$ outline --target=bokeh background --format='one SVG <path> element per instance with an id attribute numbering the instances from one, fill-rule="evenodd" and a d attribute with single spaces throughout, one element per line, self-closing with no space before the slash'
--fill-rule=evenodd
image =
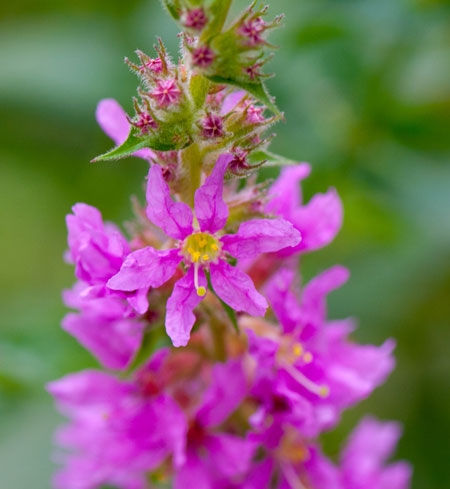
<path id="1" fill-rule="evenodd" d="M 399 419 L 406 429 L 397 454 L 415 464 L 414 489 L 442 489 L 450 486 L 449 456 L 450 422 L 450 178 L 449 85 L 450 5 L 444 0 L 272 0 L 272 13 L 286 12 L 286 28 L 271 37 L 281 47 L 270 68 L 279 75 L 268 83 L 288 121 L 278 126 L 273 149 L 292 158 L 312 162 L 314 172 L 304 185 L 306 197 L 335 185 L 345 203 L 345 225 L 333 245 L 303 259 L 305 278 L 335 262 L 348 266 L 353 274 L 350 283 L 329 297 L 333 317 L 356 316 L 359 320 L 358 341 L 381 343 L 388 335 L 398 339 L 398 367 L 387 383 L 358 408 L 347 413 L 340 428 L 324 437 L 329 455 L 336 456 L 339 445 L 363 413 L 370 412 L 383 419 Z M 1 3 L 0 12 L 0 231 L 0 488 L 5 489 L 49 489 L 52 464 L 50 459 L 52 431 L 59 421 L 43 384 L 68 372 L 96 365 L 95 361 L 58 326 L 65 311 L 60 298 L 61 290 L 73 282 L 73 270 L 62 262 L 66 236 L 64 217 L 74 203 L 81 200 L 100 208 L 107 219 L 122 222 L 131 215 L 130 194 L 142 195 L 142 181 L 148 167 L 144 161 L 133 158 L 116 163 L 90 164 L 90 159 L 113 145 L 95 124 L 94 111 L 99 98 L 115 97 L 129 110 L 137 81 L 121 61 L 138 48 L 150 51 L 157 34 L 162 36 L 171 52 L 177 54 L 176 28 L 155 0 L 44 0 Z"/>

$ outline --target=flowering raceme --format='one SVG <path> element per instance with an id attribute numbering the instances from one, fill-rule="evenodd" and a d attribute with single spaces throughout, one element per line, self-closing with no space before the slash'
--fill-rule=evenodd
<path id="1" fill-rule="evenodd" d="M 74 265 L 77 280 L 72 289 L 64 291 L 65 304 L 76 311 L 68 313 L 61 324 L 110 371 L 88 370 L 72 374 L 47 385 L 59 409 L 70 421 L 57 432 L 57 460 L 62 466 L 54 477 L 54 487 L 61 489 L 99 489 L 106 485 L 121 489 L 175 488 L 184 489 L 408 489 L 412 469 L 404 462 L 385 465 L 401 433 L 398 425 L 366 418 L 351 436 L 338 462 L 327 458 L 320 446 L 319 436 L 337 425 L 343 412 L 364 399 L 385 381 L 394 366 L 392 339 L 379 346 L 357 344 L 350 337 L 355 327 L 353 319 L 327 319 L 326 296 L 349 280 L 349 272 L 342 265 L 329 268 L 300 288 L 299 257 L 330 244 L 342 226 L 343 207 L 335 188 L 314 196 L 304 205 L 299 184 L 312 171 L 307 163 L 298 164 L 271 152 L 266 131 L 283 117 L 265 86 L 261 70 L 274 48 L 267 40 L 268 31 L 280 25 L 281 17 L 267 21 L 267 8 L 255 9 L 255 2 L 233 22 L 227 22 L 231 0 L 163 0 L 168 12 L 181 27 L 181 59 L 174 64 L 159 40 L 155 58 L 137 50 L 138 63 L 125 60 L 141 81 L 131 117 L 112 98 L 99 102 L 96 115 L 100 125 L 117 146 L 93 161 L 107 161 L 135 155 L 149 162 L 145 205 L 134 203 L 135 218 L 127 225 L 128 238 L 114 225 L 103 221 L 100 211 L 86 204 L 76 204 L 67 218 L 69 248 L 65 260 Z M 283 167 L 275 182 L 258 182 L 254 174 L 265 164 Z"/>

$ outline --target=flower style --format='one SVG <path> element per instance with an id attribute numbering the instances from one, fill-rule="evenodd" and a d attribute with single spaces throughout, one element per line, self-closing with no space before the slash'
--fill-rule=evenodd
<path id="1" fill-rule="evenodd" d="M 291 222 L 302 235 L 302 241 L 296 246 L 279 252 L 283 256 L 289 256 L 296 253 L 303 253 L 319 249 L 329 244 L 335 237 L 342 225 L 343 215 L 342 204 L 335 189 L 330 189 L 326 194 L 316 194 L 307 205 L 302 205 L 299 183 L 310 174 L 311 168 L 309 164 L 305 163 L 296 166 L 284 168 L 279 177 L 272 186 L 269 193 L 272 198 L 266 207 L 266 211 L 278 215 Z"/>
<path id="2" fill-rule="evenodd" d="M 222 300 L 232 308 L 255 316 L 264 315 L 267 307 L 267 301 L 255 288 L 250 278 L 237 267 L 233 267 L 226 261 L 227 253 L 237 259 L 254 257 L 259 254 L 297 245 L 300 240 L 300 235 L 289 222 L 282 219 L 258 219 L 241 224 L 236 234 L 220 236 L 218 232 L 225 226 L 228 218 L 228 208 L 223 199 L 223 178 L 233 155 L 222 155 L 217 161 L 212 173 L 195 193 L 195 220 L 189 205 L 171 200 L 169 188 L 163 178 L 161 168 L 155 164 L 150 168 L 147 189 L 147 215 L 151 222 L 162 229 L 166 234 L 177 242 L 177 247 L 166 250 L 157 250 L 149 246 L 128 255 L 119 272 L 107 282 L 107 286 L 113 290 L 131 292 L 147 287 L 158 288 L 173 276 L 182 260 L 188 268 L 186 275 L 175 283 L 173 292 L 167 303 L 166 329 L 175 346 L 185 346 L 189 340 L 190 332 L 195 322 L 193 311 L 205 296 L 207 284 L 204 269 L 209 270 L 213 289 Z"/>

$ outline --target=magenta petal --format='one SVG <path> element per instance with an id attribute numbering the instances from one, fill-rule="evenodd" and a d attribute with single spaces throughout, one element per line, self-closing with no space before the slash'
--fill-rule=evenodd
<path id="1" fill-rule="evenodd" d="M 238 90 L 233 92 L 226 96 L 222 104 L 222 106 L 220 112 L 221 115 L 225 115 L 232 111 L 243 99 L 246 95 L 246 91 L 242 90 Z"/>
<path id="2" fill-rule="evenodd" d="M 202 231 L 207 231 L 214 233 L 224 227 L 228 218 L 229 213 L 228 208 L 223 199 L 223 184 L 224 178 L 228 165 L 234 157 L 230 154 L 226 154 L 219 157 L 210 176 L 206 178 L 204 183 L 195 193 L 195 213 Z"/>
<path id="3" fill-rule="evenodd" d="M 173 276 L 178 265 L 182 260 L 177 249 L 169 250 L 156 250 L 150 246 L 136 251 L 128 255 L 119 272 L 108 281 L 107 285 L 110 289 L 124 291 L 134 291 L 150 287 L 158 288 Z"/>
<path id="4" fill-rule="evenodd" d="M 254 316 L 264 316 L 268 305 L 266 299 L 258 292 L 249 276 L 237 267 L 233 267 L 221 259 L 218 264 L 211 264 L 210 267 L 212 287 L 217 294 L 224 302 L 237 311 L 242 311 Z"/>
<path id="5" fill-rule="evenodd" d="M 295 210 L 291 215 L 289 219 L 299 231 L 302 236 L 302 241 L 298 246 L 295 251 L 310 251 L 318 249 L 325 246 L 331 242 L 339 231 L 342 226 L 343 216 L 343 208 L 342 203 L 335 189 L 330 189 L 327 193 L 315 195 L 308 204 Z"/>
<path id="6" fill-rule="evenodd" d="M 121 145 L 128 137 L 130 130 L 130 125 L 127 119 L 126 113 L 117 101 L 113 99 L 104 99 L 99 102 L 96 111 L 96 118 L 98 123 L 102 129 L 117 145 Z M 134 155 L 145 159 L 150 160 L 155 156 L 152 150 L 148 148 L 144 148 L 134 153 Z"/>
<path id="7" fill-rule="evenodd" d="M 73 336 L 100 361 L 103 366 L 113 369 L 124 369 L 129 364 L 141 343 L 142 339 L 143 324 L 132 320 L 125 319 L 114 321 L 104 321 L 94 316 L 82 315 L 70 313 L 65 316 L 62 322 L 62 328 Z"/>
<path id="8" fill-rule="evenodd" d="M 300 181 L 309 176 L 311 169 L 310 165 L 306 163 L 302 163 L 297 166 L 287 167 L 282 170 L 278 178 L 270 189 L 269 194 L 272 198 L 265 208 L 267 212 L 275 213 L 287 219 L 289 219 L 291 212 L 296 209 L 301 205 L 301 191 L 299 183 Z"/>
<path id="9" fill-rule="evenodd" d="M 212 377 L 212 382 L 205 394 L 201 405 L 197 413 L 197 420 L 203 426 L 217 426 L 227 419 L 228 416 L 236 409 L 247 393 L 247 383 L 240 361 L 229 361 L 225 364 L 218 364 L 213 368 Z"/>
<path id="10" fill-rule="evenodd" d="M 203 297 L 198 295 L 194 283 L 194 268 L 192 265 L 185 276 L 176 282 L 172 294 L 167 302 L 165 327 L 168 335 L 171 339 L 175 347 L 186 346 L 189 340 L 191 331 L 196 319 L 193 309 L 202 301 Z M 200 269 L 198 274 L 199 286 L 207 287 L 206 279 L 202 269 Z"/>
<path id="11" fill-rule="evenodd" d="M 297 296 L 292 289 L 292 287 L 296 274 L 294 270 L 286 268 L 282 268 L 271 278 L 266 287 L 266 295 L 275 314 L 279 320 L 285 332 L 290 333 L 301 325 L 302 313 L 302 309 Z"/>
<path id="12" fill-rule="evenodd" d="M 223 245 L 223 249 L 236 258 L 251 258 L 263 253 L 272 252 L 289 247 L 297 245 L 301 239 L 300 233 L 294 227 L 291 223 L 283 219 L 255 219 L 241 224 L 237 233 L 232 235 L 226 235 L 221 238 Z"/>
<path id="13" fill-rule="evenodd" d="M 162 175 L 162 170 L 160 166 L 153 164 L 149 171 L 146 197 L 147 199 L 147 207 L 146 212 L 148 217 L 155 225 L 159 227 L 169 236 L 176 239 L 183 239 L 188 235 L 192 233 L 192 225 L 193 217 L 191 209 L 187 204 L 173 201 L 170 194 L 170 190 Z"/>

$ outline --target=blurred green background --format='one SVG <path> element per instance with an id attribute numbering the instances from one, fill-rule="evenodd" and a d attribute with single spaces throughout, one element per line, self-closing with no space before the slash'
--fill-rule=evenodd
<path id="1" fill-rule="evenodd" d="M 370 412 L 382 418 L 400 420 L 406 429 L 397 454 L 415 464 L 414 489 L 442 489 L 450 486 L 448 463 L 450 431 L 450 252 L 449 79 L 450 3 L 436 0 L 272 0 L 272 13 L 286 12 L 286 27 L 271 38 L 282 47 L 269 68 L 279 75 L 268 83 L 288 121 L 278 126 L 273 150 L 292 158 L 312 162 L 313 174 L 305 183 L 306 197 L 335 185 L 345 203 L 345 227 L 333 245 L 303 259 L 305 277 L 336 262 L 351 268 L 351 282 L 329 298 L 333 317 L 356 316 L 360 321 L 357 340 L 380 343 L 389 335 L 398 339 L 398 367 L 387 383 L 358 408 L 348 412 L 338 430 L 324 437 L 328 451 L 333 457 L 344 437 L 362 414 Z M 121 222 L 131 216 L 129 194 L 140 194 L 147 163 L 133 158 L 118 163 L 90 164 L 90 159 L 113 145 L 94 122 L 95 103 L 103 97 L 116 97 L 129 112 L 137 81 L 121 61 L 139 48 L 150 52 L 156 35 L 161 35 L 174 56 L 177 52 L 177 30 L 155 0 L 68 0 L 64 2 L 24 0 L 20 2 L 3 2 L 0 8 L 0 227 L 1 286 L 0 377 L 0 489 L 49 489 L 52 466 L 50 458 L 52 429 L 60 421 L 43 386 L 47 381 L 97 363 L 70 337 L 60 330 L 59 323 L 65 311 L 60 298 L 61 290 L 73 283 L 73 270 L 62 261 L 66 237 L 64 217 L 74 203 L 81 200 L 101 209 L 106 219 Z"/>

